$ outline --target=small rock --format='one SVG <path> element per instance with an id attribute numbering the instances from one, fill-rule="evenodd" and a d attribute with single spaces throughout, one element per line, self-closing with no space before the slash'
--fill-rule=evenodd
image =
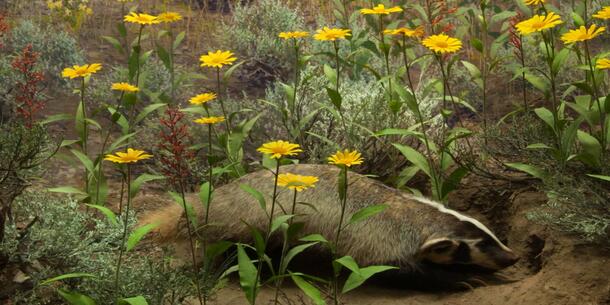
<path id="1" fill-rule="evenodd" d="M 15 274 L 15 275 L 13 278 L 13 282 L 20 284 L 24 283 L 25 282 L 31 278 L 20 270 Z"/>

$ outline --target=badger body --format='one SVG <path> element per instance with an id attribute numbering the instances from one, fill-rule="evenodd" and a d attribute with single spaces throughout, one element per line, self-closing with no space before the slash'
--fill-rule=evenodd
<path id="1" fill-rule="evenodd" d="M 425 261 L 442 265 L 463 264 L 477 265 L 495 271 L 514 264 L 518 257 L 507 247 L 486 227 L 478 221 L 449 209 L 438 203 L 406 194 L 360 174 L 348 173 L 348 193 L 345 220 L 349 219 L 355 212 L 370 205 L 383 204 L 388 206 L 384 211 L 361 222 L 348 226 L 343 230 L 337 251 L 339 255 L 350 255 L 362 266 L 378 264 L 388 264 L 396 266 L 407 272 L 416 268 L 418 264 Z M 224 240 L 248 243 L 252 241 L 250 225 L 262 231 L 266 230 L 274 185 L 274 174 L 267 170 L 262 170 L 244 176 L 214 190 L 209 212 L 210 225 L 199 230 L 208 242 Z M 328 165 L 300 165 L 280 166 L 280 173 L 316 176 L 320 179 L 315 187 L 298 193 L 297 201 L 308 203 L 296 205 L 295 220 L 305 223 L 301 235 L 318 233 L 330 240 L 334 239 L 339 221 L 341 210 L 337 188 L 339 169 Z M 182 209 L 178 204 L 173 204 L 145 216 L 142 223 L 160 223 L 156 230 L 161 241 L 183 241 L 188 237 Z M 275 216 L 291 211 L 294 192 L 279 186 Z M 248 185 L 264 195 L 267 203 L 267 214 L 263 211 L 254 197 L 242 189 L 241 185 Z M 204 210 L 196 195 L 188 195 L 187 200 L 194 208 L 199 224 L 203 224 Z"/>

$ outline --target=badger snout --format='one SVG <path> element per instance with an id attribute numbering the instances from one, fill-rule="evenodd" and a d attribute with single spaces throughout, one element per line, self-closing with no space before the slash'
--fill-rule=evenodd
<path id="1" fill-rule="evenodd" d="M 513 265 L 519 261 L 520 257 L 520 256 L 512 251 L 505 251 L 504 250 L 503 255 L 499 255 L 496 260 L 496 264 L 501 268 L 498 269 L 502 269 Z"/>

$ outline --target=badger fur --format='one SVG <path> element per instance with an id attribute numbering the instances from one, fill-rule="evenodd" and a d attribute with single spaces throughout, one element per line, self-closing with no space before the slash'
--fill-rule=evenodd
<path id="1" fill-rule="evenodd" d="M 498 270 L 514 264 L 518 257 L 495 236 L 489 229 L 477 220 L 449 209 L 438 203 L 406 194 L 360 174 L 349 173 L 346 219 L 362 208 L 376 204 L 384 204 L 388 206 L 384 211 L 362 222 L 346 227 L 342 234 L 342 240 L 337 250 L 339 255 L 350 255 L 362 266 L 377 264 L 389 264 L 399 267 L 401 271 L 410 272 L 425 262 L 443 265 L 468 264 L 492 270 Z M 272 172 L 264 170 L 246 175 L 214 190 L 209 217 L 211 225 L 199 230 L 209 242 L 224 240 L 251 243 L 251 232 L 246 223 L 256 227 L 263 232 L 266 228 L 267 217 L 255 199 L 239 186 L 244 184 L 256 189 L 266 196 L 269 213 L 274 181 Z M 336 167 L 328 165 L 290 165 L 280 167 L 280 173 L 318 176 L 319 180 L 315 187 L 298 193 L 298 201 L 307 203 L 315 207 L 299 204 L 296 211 L 298 221 L 305 222 L 301 235 L 319 233 L 332 241 L 340 216 L 340 206 L 337 191 L 337 178 L 339 171 Z M 143 217 L 143 223 L 158 223 L 157 232 L 162 241 L 179 241 L 188 238 L 181 206 L 173 204 Z M 278 215 L 290 210 L 293 192 L 280 186 L 277 203 L 281 206 L 276 209 Z M 187 200 L 195 209 L 200 225 L 203 221 L 203 210 L 196 195 L 188 195 Z"/>

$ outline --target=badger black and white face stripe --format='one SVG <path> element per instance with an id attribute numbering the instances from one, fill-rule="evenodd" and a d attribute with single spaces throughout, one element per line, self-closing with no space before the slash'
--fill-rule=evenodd
<path id="1" fill-rule="evenodd" d="M 492 233 L 490 229 L 477 220 L 462 214 L 456 211 L 447 208 L 442 204 L 425 198 L 412 196 L 411 198 L 417 201 L 435 208 L 440 212 L 455 216 L 458 220 L 468 222 L 475 226 L 494 240 L 503 250 L 511 252 L 513 251 L 505 245 Z"/>

